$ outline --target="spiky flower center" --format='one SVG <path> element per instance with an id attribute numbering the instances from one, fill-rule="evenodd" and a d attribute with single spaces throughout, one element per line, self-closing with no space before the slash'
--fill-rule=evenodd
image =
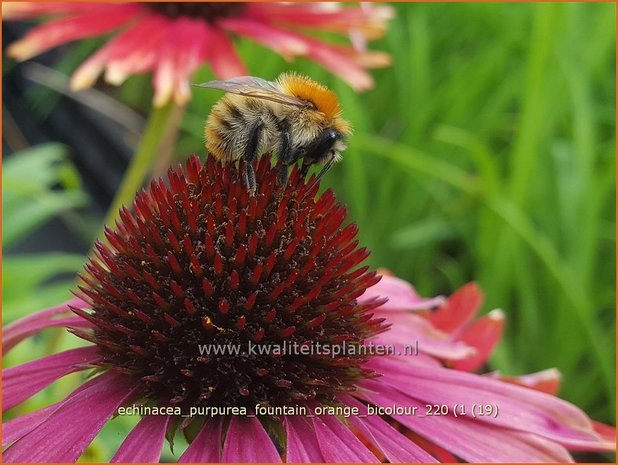
<path id="1" fill-rule="evenodd" d="M 372 311 L 380 302 L 361 305 L 355 299 L 380 278 L 366 267 L 357 267 L 369 254 L 354 240 L 357 230 L 355 224 L 343 225 L 347 213 L 330 190 L 315 200 L 316 187 L 309 194 L 305 182 L 294 169 L 285 190 L 278 183 L 278 171 L 265 156 L 257 167 L 258 193 L 250 198 L 237 168 L 215 162 L 211 157 L 203 166 L 197 157 L 191 157 L 184 172 L 181 167 L 169 172 L 169 187 L 159 178 L 135 198 L 133 212 L 123 208 L 117 230 L 106 229 L 109 246 L 97 244 L 97 256 L 88 263 L 81 288 L 93 311 L 79 313 L 94 324 L 93 333 L 79 333 L 99 346 L 103 367 L 122 371 L 141 379 L 147 397 L 180 406 L 222 406 L 289 405 L 300 400 L 333 401 L 339 391 L 353 390 L 356 382 L 374 374 L 362 366 L 368 355 L 359 349 L 364 340 L 385 329 L 381 320 L 372 319 Z"/>
<path id="2" fill-rule="evenodd" d="M 162 14 L 168 17 L 175 18 L 183 16 L 194 18 L 200 18 L 210 22 L 220 18 L 228 17 L 236 15 L 246 8 L 246 4 L 241 2 L 149 2 L 144 4 L 152 10 Z"/>

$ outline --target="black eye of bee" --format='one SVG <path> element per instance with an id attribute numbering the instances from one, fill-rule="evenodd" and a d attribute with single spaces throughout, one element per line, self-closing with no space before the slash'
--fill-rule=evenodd
<path id="1" fill-rule="evenodd" d="M 313 163 L 317 163 L 323 161 L 324 157 L 329 154 L 334 155 L 333 147 L 336 141 L 342 138 L 342 135 L 336 130 L 330 128 L 324 130 L 307 149 L 305 156 L 305 159 Z"/>

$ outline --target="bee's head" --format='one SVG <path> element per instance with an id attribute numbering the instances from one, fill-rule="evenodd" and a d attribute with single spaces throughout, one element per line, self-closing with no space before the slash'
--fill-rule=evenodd
<path id="1" fill-rule="evenodd" d="M 325 86 L 305 76 L 294 73 L 284 73 L 278 78 L 277 83 L 284 93 L 312 104 L 311 119 L 314 125 L 321 128 L 311 143 L 305 149 L 303 157 L 305 164 L 322 164 L 340 160 L 340 154 L 347 146 L 346 140 L 351 131 L 349 122 L 341 117 L 342 110 L 337 95 Z"/>
<path id="2" fill-rule="evenodd" d="M 304 157 L 304 164 L 322 164 L 332 161 L 339 161 L 341 157 L 340 153 L 347 148 L 347 140 L 346 135 L 334 128 L 330 127 L 321 131 L 316 139 L 307 148 Z"/>

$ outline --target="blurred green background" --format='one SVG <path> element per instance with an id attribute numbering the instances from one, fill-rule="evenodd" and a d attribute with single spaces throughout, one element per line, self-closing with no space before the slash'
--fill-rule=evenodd
<path id="1" fill-rule="evenodd" d="M 556 366 L 564 376 L 560 395 L 583 408 L 594 419 L 615 423 L 615 4 L 606 3 L 541 3 L 533 4 L 398 4 L 386 36 L 369 47 L 392 54 L 393 66 L 373 72 L 376 88 L 360 95 L 310 61 L 300 60 L 290 63 L 249 41 L 238 41 L 240 53 L 252 74 L 270 79 L 292 68 L 334 88 L 355 131 L 342 161 L 329 172 L 324 181 L 349 208 L 351 219 L 359 224 L 361 241 L 372 250 L 371 265 L 386 268 L 414 284 L 421 295 L 450 294 L 460 285 L 475 279 L 486 293 L 483 313 L 499 306 L 507 315 L 506 334 L 488 367 L 514 376 Z M 4 251 L 56 214 L 88 241 L 92 241 L 99 219 L 90 218 L 87 225 L 75 220 L 76 210 L 87 201 L 66 148 L 46 144 L 19 160 L 15 157 L 5 162 L 3 176 Z M 49 284 L 50 276 L 77 271 L 84 260 L 80 255 L 61 253 L 41 255 L 10 253 L 4 257 L 3 298 L 5 323 L 23 314 L 66 299 L 72 277 Z M 178 161 L 193 153 L 203 154 L 203 123 L 212 105 L 222 95 L 198 88 L 183 116 L 175 154 Z M 124 104 L 147 114 L 151 97 L 150 75 L 134 77 L 113 94 Z M 15 350 L 9 364 L 69 343 L 53 333 Z M 47 92 L 39 92 L 30 100 L 38 109 L 54 103 Z M 24 410 L 66 389 L 60 382 L 55 392 L 39 395 Z M 195 75 L 195 83 L 213 79 L 208 67 Z M 61 65 L 68 74 L 78 61 L 66 56 Z M 97 46 L 97 40 L 75 46 L 76 53 Z M 104 436 L 113 442 L 122 437 L 113 428 Z"/>

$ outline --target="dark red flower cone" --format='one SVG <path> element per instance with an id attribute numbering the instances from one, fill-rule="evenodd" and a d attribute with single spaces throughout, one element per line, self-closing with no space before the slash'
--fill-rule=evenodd
<path id="1" fill-rule="evenodd" d="M 336 393 L 353 389 L 357 382 L 374 374 L 362 366 L 368 356 L 359 349 L 364 340 L 385 329 L 381 319 L 372 318 L 371 311 L 382 303 L 379 299 L 361 305 L 355 300 L 380 278 L 361 263 L 370 252 L 358 246 L 356 224 L 344 225 L 346 210 L 329 190 L 315 200 L 316 187 L 308 194 L 306 183 L 295 168 L 285 189 L 278 184 L 278 171 L 265 156 L 257 166 L 258 193 L 250 198 L 235 165 L 221 165 L 210 157 L 203 166 L 195 155 L 182 167 L 169 171 L 169 188 L 162 179 L 153 181 L 148 189 L 136 195 L 133 212 L 123 208 L 116 230 L 106 229 L 108 245 L 96 244 L 96 257 L 87 265 L 80 288 L 84 297 L 92 306 L 92 312 L 75 311 L 95 324 L 93 333 L 78 333 L 99 346 L 103 366 L 135 376 L 142 380 L 146 397 L 184 407 L 197 406 L 227 406 L 282 405 L 304 400 L 334 401 Z M 287 353 L 254 353 L 276 347 L 287 348 Z M 333 355 L 333 347 L 345 348 L 345 353 Z M 211 352 L 200 351 L 200 347 L 210 346 Z"/>

